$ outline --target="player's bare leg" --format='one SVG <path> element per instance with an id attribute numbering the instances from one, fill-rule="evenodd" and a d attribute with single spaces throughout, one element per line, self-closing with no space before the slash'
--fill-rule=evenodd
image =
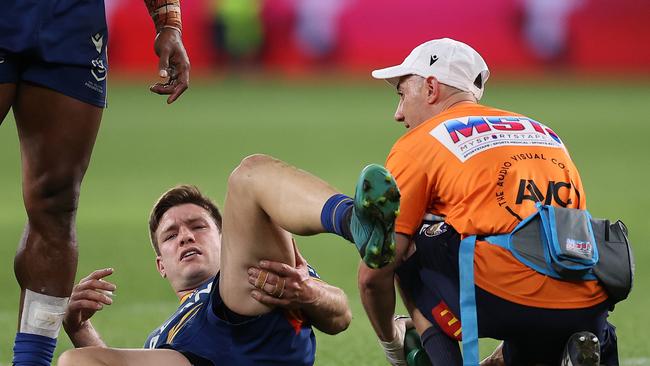
<path id="1" fill-rule="evenodd" d="M 16 89 L 16 84 L 10 83 L 0 83 L 0 125 L 1 125 L 6 116 L 14 101 Z"/>
<path id="2" fill-rule="evenodd" d="M 191 366 L 190 362 L 180 353 L 174 350 L 168 349 L 119 349 L 96 347 L 88 347 L 69 350 L 65 352 L 60 356 L 57 364 L 60 366 Z"/>
<path id="3" fill-rule="evenodd" d="M 24 355 L 28 359 L 32 340 L 55 339 L 63 316 L 57 309 L 67 304 L 67 298 L 71 292 L 76 271 L 78 257 L 75 227 L 75 219 L 81 182 L 89 162 L 92 150 L 100 124 L 102 109 L 45 88 L 23 83 L 18 86 L 13 107 L 21 149 L 23 180 L 23 195 L 28 221 L 15 258 L 15 274 L 21 289 L 19 336 L 28 333 L 30 337 L 17 338 L 14 356 Z M 48 325 L 36 320 L 44 317 L 48 320 Z"/>
<path id="4" fill-rule="evenodd" d="M 226 305 L 232 310 L 243 315 L 256 315 L 268 312 L 269 308 L 253 299 L 250 294 L 253 287 L 242 285 L 248 283 L 247 268 L 257 266 L 260 260 L 265 259 L 282 262 L 294 267 L 294 255 L 290 232 L 302 235 L 309 235 L 324 231 L 320 219 L 321 209 L 328 198 L 337 193 L 331 186 L 314 176 L 280 161 L 264 155 L 254 155 L 244 159 L 231 175 L 228 181 L 228 190 L 224 207 L 222 242 L 220 268 L 221 272 L 220 293 Z"/>
<path id="5" fill-rule="evenodd" d="M 399 205 L 399 193 L 395 182 L 383 167 L 372 165 L 363 169 L 357 188 L 355 201 L 339 193 L 321 179 L 278 160 L 264 155 L 253 155 L 243 160 L 229 178 L 223 221 L 220 292 L 225 303 L 230 309 L 243 315 L 257 315 L 271 310 L 250 297 L 251 287 L 240 285 L 248 278 L 247 269 L 258 265 L 258 260 L 265 259 L 286 263 L 291 266 L 295 265 L 290 233 L 305 235 L 327 232 L 335 233 L 355 243 L 363 259 L 374 266 L 380 266 L 393 259 L 395 250 L 393 226 Z"/>

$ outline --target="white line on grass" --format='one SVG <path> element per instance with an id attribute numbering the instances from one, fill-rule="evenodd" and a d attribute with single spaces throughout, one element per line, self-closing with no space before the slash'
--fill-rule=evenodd
<path id="1" fill-rule="evenodd" d="M 631 358 L 627 359 L 622 359 L 621 364 L 621 365 L 626 366 L 633 366 L 650 365 L 650 358 Z"/>

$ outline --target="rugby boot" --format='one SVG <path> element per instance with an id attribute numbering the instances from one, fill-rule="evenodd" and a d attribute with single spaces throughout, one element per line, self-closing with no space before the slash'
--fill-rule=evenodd
<path id="1" fill-rule="evenodd" d="M 395 181 L 389 172 L 382 165 L 372 164 L 365 167 L 360 174 L 355 191 L 354 205 L 351 217 L 350 230 L 356 246 L 364 262 L 371 268 L 380 268 L 393 261 L 395 257 L 395 241 L 394 222 L 399 212 L 400 193 Z"/>
<path id="2" fill-rule="evenodd" d="M 600 344 L 597 336 L 592 333 L 587 331 L 574 333 L 567 342 L 562 359 L 561 366 L 598 366 L 600 363 Z"/>

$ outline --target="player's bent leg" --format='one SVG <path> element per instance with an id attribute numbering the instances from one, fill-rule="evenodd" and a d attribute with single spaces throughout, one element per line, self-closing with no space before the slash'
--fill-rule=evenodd
<path id="1" fill-rule="evenodd" d="M 14 101 L 16 90 L 16 84 L 10 83 L 0 83 L 0 126 L 5 118 Z"/>
<path id="2" fill-rule="evenodd" d="M 254 287 L 242 285 L 248 283 L 248 268 L 257 265 L 262 258 L 281 262 L 294 266 L 294 255 L 290 232 L 303 235 L 308 235 L 324 231 L 320 221 L 321 210 L 326 200 L 337 192 L 325 182 L 305 172 L 278 160 L 264 155 L 254 155 L 244 159 L 231 175 L 228 181 L 228 190 L 224 207 L 222 242 L 220 292 L 225 304 L 232 310 L 243 315 L 257 315 L 267 312 L 271 309 L 255 300 L 249 295 Z"/>
<path id="3" fill-rule="evenodd" d="M 68 350 L 59 357 L 57 365 L 62 366 L 192 366 L 187 358 L 177 351 L 169 349 L 123 349 L 91 347 Z"/>
<path id="4" fill-rule="evenodd" d="M 75 218 L 81 181 L 88 165 L 102 114 L 101 109 L 47 89 L 23 83 L 18 88 L 13 107 L 20 141 L 23 173 L 23 194 L 28 220 L 15 260 L 15 274 L 21 289 L 21 298 L 19 330 L 14 349 L 14 364 L 21 365 L 23 358 L 29 362 L 34 349 L 53 348 L 67 300 L 72 288 L 77 264 L 77 249 L 75 229 Z M 48 319 L 48 324 L 36 320 L 44 317 Z"/>
<path id="5" fill-rule="evenodd" d="M 338 192 L 323 180 L 307 172 L 267 155 L 257 154 L 244 158 L 240 164 L 233 172 L 229 178 L 228 185 L 228 191 L 233 194 L 233 198 L 248 200 L 252 202 L 261 209 L 279 225 L 286 230 L 298 235 L 310 235 L 324 232 L 320 219 L 321 209 L 327 199 Z M 239 206 L 239 200 L 234 204 Z"/>
<path id="6" fill-rule="evenodd" d="M 224 210 L 221 265 L 220 293 L 226 305 L 242 315 L 257 315 L 271 310 L 250 297 L 251 288 L 241 286 L 247 278 L 247 268 L 256 265 L 259 260 L 266 259 L 283 262 L 293 267 L 294 258 L 289 232 L 301 235 L 329 232 L 335 233 L 355 243 L 364 261 L 371 267 L 379 267 L 388 263 L 394 258 L 395 251 L 393 223 L 399 207 L 399 193 L 395 181 L 383 167 L 371 166 L 362 172 L 353 211 L 353 199 L 339 193 L 319 178 L 266 155 L 253 155 L 244 159 L 231 175 L 228 182 L 228 190 Z M 355 226 L 352 216 L 358 216 Z"/>

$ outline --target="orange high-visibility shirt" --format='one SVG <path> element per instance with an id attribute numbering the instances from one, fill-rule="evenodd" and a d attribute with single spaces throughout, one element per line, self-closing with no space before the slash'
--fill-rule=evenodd
<path id="1" fill-rule="evenodd" d="M 508 233 L 523 219 L 535 212 L 535 203 L 539 201 L 547 205 L 586 209 L 586 199 L 579 174 L 562 141 L 552 129 L 532 119 L 515 113 L 475 104 L 458 104 L 409 131 L 396 142 L 387 159 L 386 166 L 394 176 L 401 191 L 401 213 L 396 220 L 396 231 L 412 237 L 427 212 L 442 217 L 462 235 L 484 235 Z M 509 251 L 495 245 L 478 241 L 475 250 L 475 277 L 476 285 L 493 294 L 515 303 L 544 308 L 569 309 L 593 306 L 606 300 L 607 294 L 597 281 L 570 282 L 557 280 L 539 273 L 515 259 Z"/>

